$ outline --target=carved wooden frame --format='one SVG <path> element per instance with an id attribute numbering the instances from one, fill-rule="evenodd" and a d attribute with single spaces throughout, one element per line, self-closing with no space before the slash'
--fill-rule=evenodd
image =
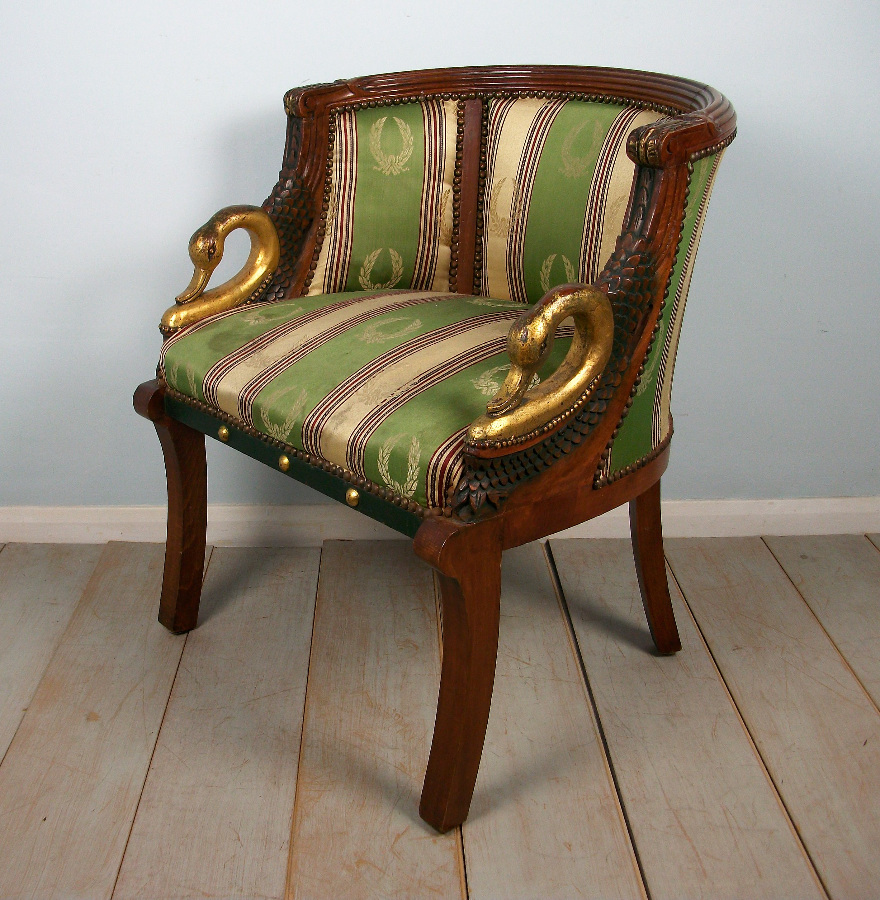
<path id="1" fill-rule="evenodd" d="M 660 653 L 673 653 L 680 647 L 665 576 L 660 515 L 660 479 L 669 461 L 668 439 L 637 467 L 609 481 L 597 476 L 614 435 L 629 406 L 658 324 L 679 246 L 693 161 L 718 151 L 735 138 L 735 112 L 724 96 L 705 85 L 671 76 L 605 68 L 520 66 L 429 70 L 381 75 L 298 89 L 285 94 L 288 128 L 279 182 L 263 206 L 275 222 L 281 244 L 281 262 L 262 300 L 301 295 L 314 267 L 315 251 L 329 206 L 327 175 L 333 117 L 339 108 L 390 105 L 432 96 L 457 101 L 458 134 L 454 180 L 450 289 L 471 292 L 479 266 L 480 184 L 485 175 L 485 105 L 495 96 L 541 96 L 634 104 L 664 112 L 664 118 L 631 133 L 627 149 L 637 170 L 618 248 L 597 282 L 629 322 L 621 350 L 624 365 L 584 409 L 555 423 L 524 446 L 466 447 L 466 475 L 455 500 L 442 510 L 425 510 L 373 484 L 357 484 L 364 492 L 359 509 L 414 537 L 414 550 L 440 573 L 444 652 L 436 724 L 420 809 L 422 817 L 441 832 L 461 823 L 467 817 L 488 721 L 498 637 L 501 555 L 503 550 L 544 537 L 629 502 L 635 562 L 650 630 Z M 196 627 L 205 542 L 206 474 L 203 434 L 225 433 L 227 443 L 275 467 L 284 451 L 284 471 L 342 501 L 352 480 L 340 467 L 314 460 L 172 392 L 158 379 L 141 385 L 135 393 L 136 411 L 155 422 L 165 456 L 169 496 L 168 535 L 160 621 L 176 633 Z M 515 454 L 523 477 L 513 477 L 508 469 Z"/>

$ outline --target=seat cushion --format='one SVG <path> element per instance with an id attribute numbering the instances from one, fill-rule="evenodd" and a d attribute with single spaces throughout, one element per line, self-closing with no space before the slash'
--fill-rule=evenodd
<path id="1" fill-rule="evenodd" d="M 447 492 L 460 476 L 462 447 L 467 426 L 484 411 L 510 366 L 505 347 L 509 326 L 524 311 L 521 303 L 439 292 L 363 291 L 303 297 L 251 305 L 217 316 L 175 334 L 163 346 L 159 372 L 171 389 L 289 446 L 336 465 L 426 507 L 443 507 Z M 570 328 L 555 342 L 544 373 L 558 366 L 570 342 Z"/>

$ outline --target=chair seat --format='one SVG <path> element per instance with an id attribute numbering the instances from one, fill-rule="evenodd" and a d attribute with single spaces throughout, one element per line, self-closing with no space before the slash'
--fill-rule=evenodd
<path id="1" fill-rule="evenodd" d="M 158 371 L 171 389 L 273 439 L 374 482 L 424 507 L 441 507 L 462 471 L 462 449 L 467 426 L 485 411 L 487 401 L 498 391 L 510 363 L 505 348 L 509 326 L 527 307 L 512 301 L 437 292 L 384 290 L 326 294 L 253 304 L 216 316 L 176 333 L 163 347 Z M 558 339 L 546 364 L 549 372 L 561 362 L 571 338 Z"/>

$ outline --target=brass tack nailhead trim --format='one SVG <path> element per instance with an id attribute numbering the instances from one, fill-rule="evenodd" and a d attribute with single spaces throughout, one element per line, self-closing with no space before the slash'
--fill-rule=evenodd
<path id="1" fill-rule="evenodd" d="M 459 252 L 460 217 L 458 213 L 461 203 L 461 183 L 463 159 L 463 149 L 465 118 L 465 101 L 459 98 L 456 105 L 456 144 L 452 192 L 452 211 L 453 224 L 450 242 L 450 263 L 448 277 L 449 292 L 457 293 L 457 277 Z"/>
<path id="2" fill-rule="evenodd" d="M 356 484 L 364 491 L 386 500 L 411 512 L 421 518 L 431 514 L 430 507 L 425 507 L 413 500 L 403 497 L 388 489 L 333 463 L 323 460 L 267 435 L 222 411 L 181 393 L 172 388 L 160 377 L 160 383 L 171 397 L 211 416 L 226 422 L 246 434 L 283 451 L 283 456 L 279 458 L 279 469 L 281 459 L 287 458 L 289 468 L 290 458 L 294 458 L 335 475 L 345 481 Z"/>

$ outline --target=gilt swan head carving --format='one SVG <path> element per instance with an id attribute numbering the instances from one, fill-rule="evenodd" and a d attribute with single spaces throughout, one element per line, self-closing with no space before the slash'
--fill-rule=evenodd
<path id="1" fill-rule="evenodd" d="M 213 315 L 241 305 L 267 284 L 277 267 L 280 257 L 280 244 L 274 224 L 266 212 L 259 207 L 242 205 L 227 207 L 217 213 L 192 236 L 189 245 L 189 254 L 194 266 L 194 273 L 190 285 L 176 298 L 176 303 L 165 312 L 161 319 L 160 330 L 166 335 Z M 251 237 L 251 249 L 244 267 L 230 280 L 209 291 L 204 290 L 222 258 L 225 237 L 236 228 L 244 228 Z"/>

